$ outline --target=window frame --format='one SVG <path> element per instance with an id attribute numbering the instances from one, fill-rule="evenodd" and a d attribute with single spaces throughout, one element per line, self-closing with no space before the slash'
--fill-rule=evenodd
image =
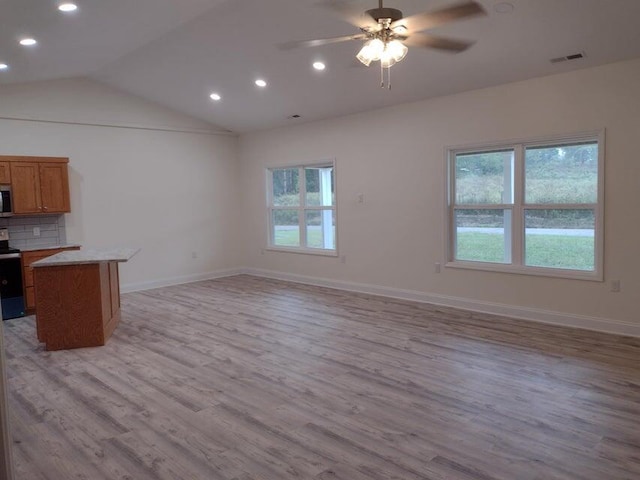
<path id="1" fill-rule="evenodd" d="M 265 250 L 281 252 L 334 257 L 338 257 L 338 215 L 337 168 L 335 159 L 327 159 L 312 162 L 291 164 L 275 165 L 266 167 L 266 188 L 267 240 Z M 310 168 L 326 168 L 330 166 L 333 170 L 332 176 L 334 201 L 332 206 L 306 206 L 306 184 L 304 170 Z M 335 224 L 334 242 L 335 249 L 305 247 L 307 238 L 306 225 L 306 211 L 332 211 Z M 299 206 L 274 206 L 273 195 L 273 171 L 282 169 L 298 169 L 300 182 L 299 188 L 300 202 Z M 279 210 L 297 210 L 301 246 L 280 246 L 275 244 L 273 218 L 273 212 Z"/>
<path id="2" fill-rule="evenodd" d="M 605 129 L 595 131 L 488 143 L 445 147 L 445 158 L 446 185 L 445 194 L 445 267 L 517 274 L 595 281 L 604 281 L 604 223 Z M 525 204 L 525 152 L 527 148 L 579 143 L 594 140 L 598 145 L 598 156 L 597 203 L 586 204 Z M 590 271 L 552 267 L 530 266 L 525 265 L 525 211 L 534 209 L 575 209 L 593 210 L 595 219 L 594 232 L 594 270 Z M 513 176 L 513 204 L 500 204 L 455 205 L 455 163 L 456 155 L 467 153 L 479 153 L 514 149 Z M 511 232 L 505 232 L 505 236 L 511 234 L 511 263 L 497 263 L 455 259 L 456 237 L 456 226 L 455 215 L 456 207 L 475 209 L 511 210 Z"/>

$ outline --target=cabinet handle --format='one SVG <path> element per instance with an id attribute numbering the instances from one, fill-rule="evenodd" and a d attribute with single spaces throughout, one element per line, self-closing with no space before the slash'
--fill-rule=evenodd
<path id="1" fill-rule="evenodd" d="M 48 210 L 48 207 L 44 206 L 46 207 L 43 207 L 43 210 L 46 210 L 44 211 Z"/>

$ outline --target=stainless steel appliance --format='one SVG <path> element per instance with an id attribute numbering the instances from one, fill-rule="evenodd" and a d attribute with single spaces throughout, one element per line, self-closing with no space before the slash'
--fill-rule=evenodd
<path id="1" fill-rule="evenodd" d="M 25 308 L 23 292 L 21 257 L 20 250 L 9 248 L 8 243 L 8 229 L 0 229 L 0 261 L 0 301 L 3 320 L 25 316 Z"/>
<path id="2" fill-rule="evenodd" d="M 0 185 L 0 217 L 7 217 L 13 215 L 11 185 Z"/>

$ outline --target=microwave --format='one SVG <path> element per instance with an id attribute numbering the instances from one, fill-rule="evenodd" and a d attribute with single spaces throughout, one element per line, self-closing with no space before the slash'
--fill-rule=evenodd
<path id="1" fill-rule="evenodd" d="M 7 217 L 13 215 L 11 187 L 11 185 L 0 185 L 0 217 Z"/>

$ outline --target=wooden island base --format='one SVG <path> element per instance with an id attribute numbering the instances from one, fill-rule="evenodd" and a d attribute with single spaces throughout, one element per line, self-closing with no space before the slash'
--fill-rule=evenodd
<path id="1" fill-rule="evenodd" d="M 37 324 L 37 334 L 39 341 L 45 343 L 46 350 L 56 350 L 100 346 L 104 345 L 120 321 L 120 300 L 118 266 L 116 261 L 100 262 L 100 263 L 46 266 L 34 269 L 35 296 L 38 307 L 36 318 Z"/>

